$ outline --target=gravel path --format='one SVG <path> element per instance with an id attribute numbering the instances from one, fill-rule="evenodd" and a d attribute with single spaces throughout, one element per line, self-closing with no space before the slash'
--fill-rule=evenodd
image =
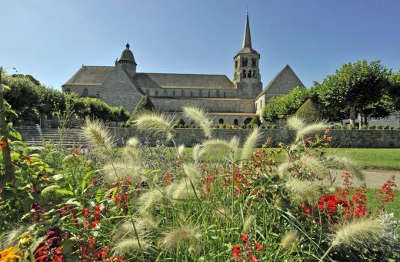
<path id="1" fill-rule="evenodd" d="M 395 180 L 400 186 L 400 171 L 396 170 L 377 170 L 372 169 L 368 170 L 362 170 L 365 175 L 366 180 L 366 184 L 368 188 L 380 188 L 381 186 L 386 180 L 391 179 L 392 176 L 395 176 Z M 343 171 L 344 170 L 333 170 L 333 172 L 337 178 L 335 184 L 340 185 L 342 185 L 342 180 L 341 175 Z M 358 180 L 354 178 L 354 184 L 357 185 L 361 185 L 361 184 Z"/>

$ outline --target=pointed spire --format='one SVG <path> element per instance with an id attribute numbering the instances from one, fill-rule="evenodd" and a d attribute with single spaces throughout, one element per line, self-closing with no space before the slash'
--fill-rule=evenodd
<path id="1" fill-rule="evenodd" d="M 246 21 L 244 35 L 243 37 L 242 48 L 248 48 L 252 49 L 251 36 L 250 30 L 249 19 L 248 13 L 246 13 Z"/>

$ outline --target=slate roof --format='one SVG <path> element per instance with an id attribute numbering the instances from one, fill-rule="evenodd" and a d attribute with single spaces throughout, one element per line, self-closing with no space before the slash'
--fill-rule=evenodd
<path id="1" fill-rule="evenodd" d="M 233 83 L 227 76 L 223 75 L 192 74 L 156 73 L 137 73 L 132 80 L 138 87 L 159 88 L 193 88 L 216 89 L 233 89 L 235 88 Z M 83 66 L 63 85 L 92 85 L 97 86 L 102 84 L 107 77 L 107 75 L 115 68 L 112 66 Z"/>
<path id="2" fill-rule="evenodd" d="M 285 75 L 291 75 L 289 76 L 293 79 L 292 80 L 298 83 L 298 86 L 304 86 L 303 84 L 291 67 L 287 64 L 275 77 L 271 80 L 263 90 L 257 97 L 257 98 L 267 93 L 273 89 L 278 82 L 282 80 L 280 79 L 287 76 L 283 76 Z"/>
<path id="3" fill-rule="evenodd" d="M 97 86 L 102 84 L 106 78 L 107 76 L 114 68 L 113 66 L 88 66 L 84 65 L 63 85 L 95 85 Z"/>
<path id="4" fill-rule="evenodd" d="M 223 75 L 194 74 L 185 74 L 163 73 L 138 73 L 134 76 L 133 80 L 137 85 L 141 87 L 168 88 L 193 88 L 216 89 L 234 89 L 234 84 L 227 76 Z"/>

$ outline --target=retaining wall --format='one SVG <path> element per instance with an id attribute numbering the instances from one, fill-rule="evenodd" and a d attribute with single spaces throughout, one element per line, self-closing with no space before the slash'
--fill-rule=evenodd
<path id="1" fill-rule="evenodd" d="M 330 130 L 332 138 L 331 143 L 332 147 L 378 148 L 400 148 L 400 130 Z M 158 140 L 164 141 L 163 136 L 155 136 L 148 133 L 139 131 L 134 128 L 129 128 L 111 127 L 110 130 L 115 137 L 119 145 L 124 144 L 128 138 L 135 136 L 143 143 L 150 145 L 155 145 Z M 268 139 L 272 146 L 277 146 L 281 143 L 290 144 L 295 138 L 295 132 L 284 128 L 276 129 L 261 129 L 261 135 L 257 145 L 260 146 Z M 204 137 L 201 129 L 183 128 L 174 129 L 174 140 L 177 145 L 183 144 L 186 146 L 192 146 L 203 141 Z M 54 134 L 59 129 L 53 128 L 28 128 L 17 128 L 23 136 L 24 140 L 29 141 L 55 140 L 58 136 Z M 213 129 L 213 137 L 223 139 L 230 139 L 235 135 L 243 142 L 251 130 L 249 129 Z M 73 141 L 80 131 L 80 128 L 68 129 L 64 134 L 65 139 L 71 138 Z"/>

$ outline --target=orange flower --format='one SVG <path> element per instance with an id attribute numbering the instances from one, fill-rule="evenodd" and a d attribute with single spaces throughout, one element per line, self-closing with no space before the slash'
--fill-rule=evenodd
<path id="1" fill-rule="evenodd" d="M 17 249 L 14 247 L 10 247 L 4 250 L 0 251 L 0 262 L 14 262 L 22 260 L 23 257 L 21 253 L 17 253 Z"/>
<path id="2" fill-rule="evenodd" d="M 7 141 L 1 140 L 0 141 L 0 148 L 3 148 L 7 146 L 8 145 Z"/>

